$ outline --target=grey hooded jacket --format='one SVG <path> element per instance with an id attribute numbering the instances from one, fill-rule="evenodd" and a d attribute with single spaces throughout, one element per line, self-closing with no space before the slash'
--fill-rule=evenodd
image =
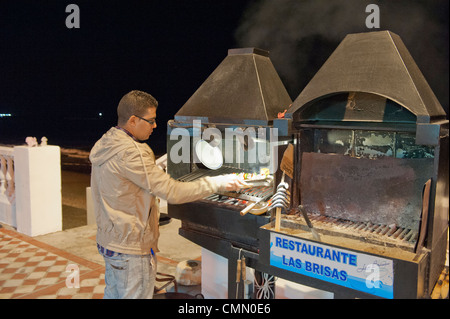
<path id="1" fill-rule="evenodd" d="M 206 177 L 190 183 L 180 182 L 173 179 L 161 169 L 155 165 L 155 156 L 148 144 L 135 142 L 131 137 L 121 130 L 113 127 L 100 138 L 92 149 L 90 155 L 90 160 L 92 164 L 91 188 L 97 226 L 97 242 L 105 248 L 117 252 L 128 254 L 142 255 L 149 254 L 151 249 L 156 252 L 158 251 L 157 243 L 159 236 L 159 202 L 157 197 L 167 200 L 170 204 L 178 204 L 197 200 L 217 191 L 219 187 L 211 178 Z"/>

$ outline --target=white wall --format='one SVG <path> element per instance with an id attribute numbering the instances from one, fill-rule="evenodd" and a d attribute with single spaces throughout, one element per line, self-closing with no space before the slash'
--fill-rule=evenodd
<path id="1" fill-rule="evenodd" d="M 202 294 L 207 299 L 228 299 L 228 259 L 214 253 L 206 249 L 202 248 Z M 275 282 L 275 299 L 333 299 L 333 293 L 313 288 L 279 278 L 277 278 Z M 246 269 L 247 279 L 253 281 L 254 279 L 254 269 L 247 267 Z"/>
<path id="2" fill-rule="evenodd" d="M 16 146 L 14 149 L 14 165 L 16 200 L 16 213 L 17 231 L 30 236 L 34 236 L 41 235 L 62 230 L 61 168 L 60 157 L 60 148 L 57 146 L 42 146 L 38 147 Z"/>

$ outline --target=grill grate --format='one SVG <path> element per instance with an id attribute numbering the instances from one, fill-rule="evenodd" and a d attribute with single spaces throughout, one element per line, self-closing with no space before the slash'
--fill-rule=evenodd
<path id="1" fill-rule="evenodd" d="M 273 194 L 273 187 L 269 186 L 258 186 L 247 189 L 243 189 L 238 192 L 222 192 L 205 197 L 203 200 L 218 203 L 223 203 L 244 208 L 248 203 L 248 201 L 258 201 L 264 198 Z"/>
<path id="2" fill-rule="evenodd" d="M 273 186 L 254 186 L 254 187 L 242 189 L 237 192 L 228 192 L 224 191 L 205 197 L 203 201 L 209 202 L 226 204 L 237 207 L 244 208 L 248 203 L 248 201 L 258 201 L 268 196 L 270 197 L 273 193 Z M 180 181 L 187 182 L 196 180 L 197 179 L 208 176 L 215 176 L 240 172 L 241 170 L 231 167 L 224 166 L 215 171 L 211 170 L 199 169 L 177 179 Z"/>
<path id="3" fill-rule="evenodd" d="M 336 218 L 328 216 L 316 214 L 309 214 L 309 217 L 314 228 L 315 228 L 324 234 L 334 235 L 357 239 L 367 242 L 371 242 L 377 244 L 402 247 L 408 250 L 413 251 L 418 238 L 418 231 L 416 230 L 400 227 L 394 224 L 390 225 L 376 224 L 369 222 L 358 222 Z M 303 225 L 303 217 L 299 214 L 292 215 L 284 215 L 290 226 L 301 223 Z"/>
<path id="4" fill-rule="evenodd" d="M 390 225 L 374 224 L 370 222 L 356 222 L 348 220 L 339 219 L 327 216 L 312 214 L 311 213 L 310 218 L 313 222 L 315 227 L 320 227 L 320 225 L 331 226 L 339 229 L 346 230 L 350 232 L 354 232 L 359 235 L 366 233 L 401 241 L 405 242 L 414 243 L 418 240 L 418 232 L 414 230 L 400 227 L 394 224 Z"/>

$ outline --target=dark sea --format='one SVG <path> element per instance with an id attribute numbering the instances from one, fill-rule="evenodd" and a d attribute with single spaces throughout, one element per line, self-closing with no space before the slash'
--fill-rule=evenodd
<path id="1" fill-rule="evenodd" d="M 40 144 L 41 138 L 45 136 L 48 140 L 47 144 L 60 146 L 61 150 L 61 169 L 90 174 L 91 166 L 89 159 L 89 152 L 95 143 L 107 130 L 116 125 L 116 119 L 100 117 L 50 117 L 39 115 L 41 116 L 16 116 L 0 118 L 0 145 L 5 146 L 9 146 L 26 145 L 25 140 L 28 136 L 35 137 Z M 150 138 L 146 143 L 150 145 L 157 158 L 166 153 L 166 135 L 165 126 L 161 125 L 154 132 Z"/>

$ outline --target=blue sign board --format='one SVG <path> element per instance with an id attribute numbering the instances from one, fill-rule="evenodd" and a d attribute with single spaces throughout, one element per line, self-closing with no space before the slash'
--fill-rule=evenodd
<path id="1" fill-rule="evenodd" d="M 290 271 L 339 285 L 385 298 L 393 299 L 393 284 L 394 280 L 393 267 L 393 261 L 374 255 L 364 254 L 293 237 L 271 232 L 270 241 L 270 265 Z"/>

